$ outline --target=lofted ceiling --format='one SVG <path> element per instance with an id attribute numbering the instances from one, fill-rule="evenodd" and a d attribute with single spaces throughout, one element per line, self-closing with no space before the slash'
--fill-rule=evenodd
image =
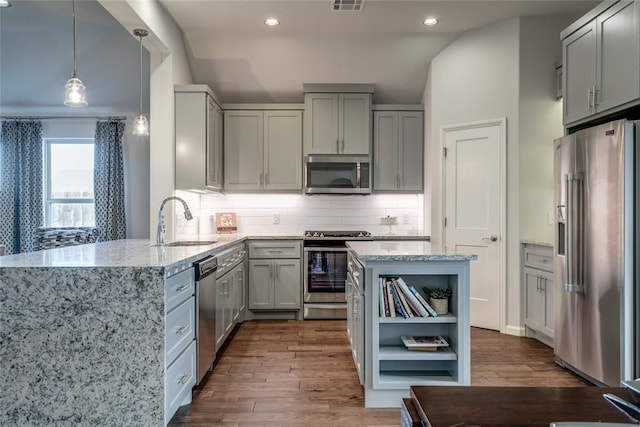
<path id="1" fill-rule="evenodd" d="M 375 84 L 374 103 L 420 103 L 430 61 L 462 32 L 521 16 L 570 15 L 578 17 L 594 7 L 599 2 L 571 0 L 432 1 L 426 0 L 365 0 L 361 11 L 331 11 L 333 0 L 159 0 L 183 30 L 195 82 L 209 84 L 222 102 L 303 102 L 302 83 L 371 83 Z M 422 20 L 428 16 L 437 16 L 441 22 L 433 27 L 422 26 Z M 266 17 L 277 17 L 281 23 L 276 27 L 267 27 L 262 23 Z"/>
<path id="2" fill-rule="evenodd" d="M 68 0 L 12 0 L 12 7 L 0 9 L 0 113 L 4 115 L 46 115 L 137 114 L 139 107 L 139 81 L 140 53 L 138 40 L 131 34 L 95 0 L 77 0 L 77 58 L 78 74 L 87 88 L 88 107 L 80 109 L 63 106 L 64 85 L 73 72 L 73 39 L 72 2 Z M 149 88 L 148 79 L 143 79 L 143 110 L 148 111 Z M 144 75 L 148 75 L 149 56 L 147 50 L 143 49 Z"/>

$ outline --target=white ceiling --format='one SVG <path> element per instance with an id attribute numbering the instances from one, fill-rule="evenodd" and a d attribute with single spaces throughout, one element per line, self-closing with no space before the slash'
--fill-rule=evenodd
<path id="1" fill-rule="evenodd" d="M 209 84 L 222 102 L 302 102 L 302 83 L 371 83 L 375 84 L 374 103 L 420 103 L 424 89 L 429 62 L 462 32 L 520 16 L 571 15 L 578 17 L 595 6 L 597 1 L 560 0 L 444 1 L 366 0 L 362 12 L 335 12 L 331 10 L 332 0 L 159 0 L 184 31 L 195 82 Z M 425 27 L 421 23 L 426 16 L 437 16 L 441 21 L 436 27 Z M 277 17 L 281 23 L 278 27 L 267 27 L 261 23 L 268 17 Z"/>
<path id="2" fill-rule="evenodd" d="M 5 9 L 0 8 L 0 113 L 4 115 L 51 115 L 136 114 L 139 109 L 139 42 L 95 0 L 77 0 L 77 56 L 78 74 L 87 88 L 88 107 L 80 109 L 63 106 L 65 82 L 73 72 L 72 27 L 72 2 L 68 0 L 12 0 L 13 6 Z M 143 81 L 144 110 L 149 111 L 148 78 Z M 148 76 L 149 56 L 147 50 L 143 49 L 144 76 Z"/>

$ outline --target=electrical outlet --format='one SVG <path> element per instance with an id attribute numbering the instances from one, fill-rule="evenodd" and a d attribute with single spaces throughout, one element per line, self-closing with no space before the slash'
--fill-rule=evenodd
<path id="1" fill-rule="evenodd" d="M 407 213 L 403 213 L 402 216 L 402 224 L 408 225 L 409 223 L 409 214 Z"/>
<path id="2" fill-rule="evenodd" d="M 549 225 L 553 225 L 555 221 L 554 214 L 553 210 L 552 212 L 548 212 L 548 223 Z"/>
<path id="3" fill-rule="evenodd" d="M 273 213 L 272 222 L 274 224 L 280 224 L 280 214 L 278 213 Z"/>

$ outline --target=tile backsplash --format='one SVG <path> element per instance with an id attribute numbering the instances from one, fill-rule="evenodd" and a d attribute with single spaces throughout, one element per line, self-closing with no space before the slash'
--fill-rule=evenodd
<path id="1" fill-rule="evenodd" d="M 186 200 L 194 216 L 194 220 L 187 222 L 182 214 L 180 203 L 176 204 L 175 234 L 177 239 L 196 238 L 204 239 L 212 237 L 215 233 L 215 212 L 236 212 L 239 234 L 301 235 L 305 230 L 365 230 L 375 234 L 393 233 L 399 235 L 422 234 L 424 217 L 423 195 L 386 194 L 333 196 L 329 195 L 275 194 L 200 194 L 176 190 L 176 195 Z M 382 219 L 388 216 L 397 217 L 397 225 L 383 225 Z"/>

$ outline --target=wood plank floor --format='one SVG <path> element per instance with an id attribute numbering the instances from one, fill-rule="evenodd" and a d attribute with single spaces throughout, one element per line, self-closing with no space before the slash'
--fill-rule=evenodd
<path id="1" fill-rule="evenodd" d="M 365 408 L 362 388 L 359 384 L 347 342 L 345 321 L 260 321 L 245 321 L 236 331 L 229 344 L 218 357 L 214 370 L 205 377 L 201 386 L 195 389 L 193 403 L 180 408 L 171 421 L 170 426 L 330 426 L 400 426 L 399 409 L 385 409 Z M 472 327 L 472 385 L 547 386 L 588 386 L 572 374 L 555 365 L 551 349 L 533 339 L 514 337 Z"/>

